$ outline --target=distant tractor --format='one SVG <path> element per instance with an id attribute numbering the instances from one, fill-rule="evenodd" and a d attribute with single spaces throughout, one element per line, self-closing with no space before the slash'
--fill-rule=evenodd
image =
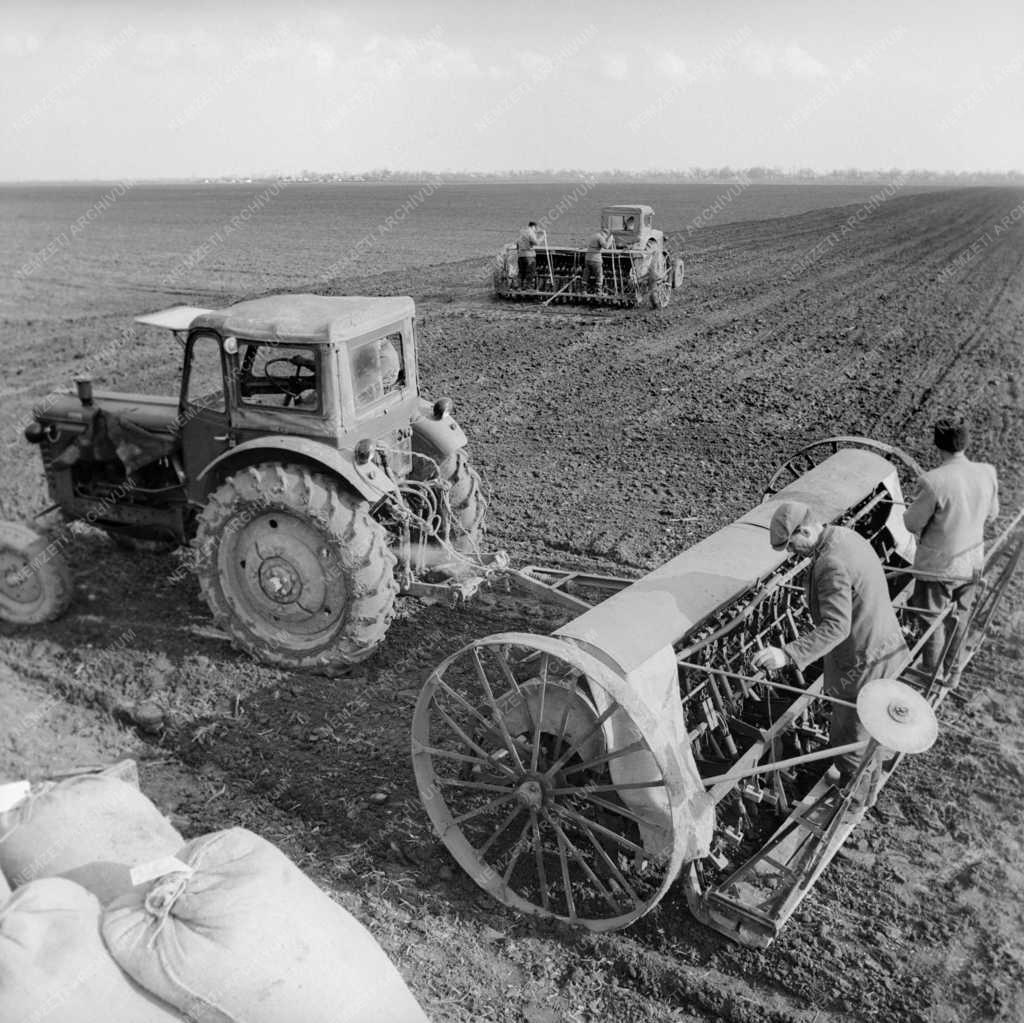
<path id="1" fill-rule="evenodd" d="M 602 208 L 601 225 L 613 235 L 615 248 L 602 253 L 602 281 L 600 289 L 588 286 L 585 248 L 539 246 L 536 250 L 536 277 L 528 284 L 520 279 L 516 243 L 509 243 L 498 253 L 493 273 L 494 292 L 498 298 L 518 300 L 638 307 L 648 303 L 656 309 L 668 306 L 672 292 L 683 285 L 684 263 L 682 257 L 673 259 L 661 230 L 654 228 L 654 210 L 647 205 L 616 205 Z"/>
<path id="2" fill-rule="evenodd" d="M 139 323 L 171 329 L 185 349 L 178 398 L 94 391 L 88 379 L 36 409 L 25 436 L 40 447 L 51 499 L 66 519 L 95 524 L 124 545 L 144 543 L 191 544 L 193 568 L 215 620 L 240 648 L 269 663 L 330 673 L 369 656 L 385 638 L 399 591 L 428 595 L 471 586 L 468 566 L 482 563 L 477 555 L 486 507 L 479 478 L 467 460 L 465 435 L 452 416 L 449 398 L 431 403 L 419 394 L 413 300 L 406 298 L 281 295 L 246 301 L 217 311 L 181 306 L 138 318 Z M 63 542 L 50 540 L 19 524 L 0 524 L 0 616 L 25 625 L 51 619 L 62 613 L 72 595 Z"/>

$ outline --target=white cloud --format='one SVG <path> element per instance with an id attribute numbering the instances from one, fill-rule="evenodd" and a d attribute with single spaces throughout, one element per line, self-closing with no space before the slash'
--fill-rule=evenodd
<path id="1" fill-rule="evenodd" d="M 602 74 L 607 78 L 618 81 L 624 80 L 628 77 L 629 67 L 627 59 L 621 56 L 612 56 L 604 61 L 602 69 Z"/>
<path id="2" fill-rule="evenodd" d="M 825 77 L 828 73 L 827 67 L 797 43 L 790 43 L 783 47 L 768 44 L 759 40 L 747 40 L 739 50 L 739 64 L 758 77 L 788 77 L 802 79 Z"/>
<path id="3" fill-rule="evenodd" d="M 656 68 L 660 74 L 670 78 L 687 80 L 692 77 L 687 61 L 672 51 L 663 51 L 656 57 Z"/>
<path id="4" fill-rule="evenodd" d="M 316 71 L 321 74 L 329 74 L 333 69 L 337 61 L 337 56 L 333 47 L 328 43 L 311 41 L 306 44 L 307 53 Z"/>
<path id="5" fill-rule="evenodd" d="M 791 43 L 785 49 L 781 60 L 782 65 L 789 74 L 797 78 L 817 78 L 826 76 L 828 72 L 826 66 L 797 44 Z"/>
<path id="6" fill-rule="evenodd" d="M 535 51 L 525 51 L 519 55 L 519 63 L 522 69 L 527 75 L 546 76 L 550 74 L 553 68 L 553 62 L 550 57 L 545 54 Z"/>
<path id="7" fill-rule="evenodd" d="M 40 40 L 33 32 L 9 31 L 0 34 L 0 54 L 5 56 L 22 57 L 30 56 L 38 51 L 40 47 Z"/>

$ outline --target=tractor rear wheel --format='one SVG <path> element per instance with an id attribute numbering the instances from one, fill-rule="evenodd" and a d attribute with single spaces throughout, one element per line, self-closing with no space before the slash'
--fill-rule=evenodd
<path id="1" fill-rule="evenodd" d="M 425 482 L 440 481 L 445 497 L 438 510 L 437 528 L 456 552 L 462 554 L 471 554 L 479 550 L 482 538 L 487 503 L 479 475 L 471 465 L 464 450 L 456 450 L 439 462 L 422 452 L 414 452 L 413 479 Z"/>
<path id="2" fill-rule="evenodd" d="M 394 577 L 395 555 L 388 549 L 384 528 L 370 517 L 366 502 L 342 489 L 334 479 L 298 466 L 265 463 L 240 470 L 214 491 L 200 516 L 194 544 L 200 588 L 219 626 L 227 631 L 239 647 L 267 663 L 333 674 L 370 656 L 382 642 L 392 619 L 397 586 Z"/>
<path id="3" fill-rule="evenodd" d="M 55 546 L 44 535 L 21 523 L 0 522 L 0 619 L 19 625 L 37 625 L 57 618 L 66 610 L 72 598 L 73 584 L 70 569 L 59 545 Z"/>
<path id="4" fill-rule="evenodd" d="M 486 506 L 479 474 L 472 468 L 463 450 L 454 452 L 438 466 L 438 472 L 441 479 L 448 485 L 447 518 L 450 529 L 450 541 L 455 550 L 461 553 L 470 553 L 478 550 L 482 539 Z"/>
<path id="5" fill-rule="evenodd" d="M 656 309 L 665 308 L 669 303 L 671 296 L 671 288 L 668 270 L 665 266 L 663 258 L 660 253 L 652 253 L 648 274 L 650 302 L 652 307 Z"/>

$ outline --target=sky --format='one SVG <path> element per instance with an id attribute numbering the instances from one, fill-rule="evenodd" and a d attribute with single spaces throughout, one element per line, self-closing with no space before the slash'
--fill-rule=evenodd
<path id="1" fill-rule="evenodd" d="M 363 0 L 362 4 L 251 0 L 79 0 L 75 3 L 5 0 L 0 30 L 0 180 L 131 179 L 367 170 L 666 169 L 725 166 L 836 169 L 1024 170 L 1024 5 L 1018 0 L 813 0 L 527 2 L 523 0 Z"/>

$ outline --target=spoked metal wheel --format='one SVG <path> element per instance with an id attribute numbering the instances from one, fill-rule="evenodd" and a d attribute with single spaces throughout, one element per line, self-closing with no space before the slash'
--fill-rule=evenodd
<path id="1" fill-rule="evenodd" d="M 675 836 L 685 827 L 680 763 L 673 752 L 645 739 L 650 711 L 636 704 L 636 695 L 617 691 L 613 672 L 569 642 L 555 638 L 509 633 L 474 642 L 445 661 L 429 678 L 416 707 L 413 728 L 413 765 L 422 801 L 441 839 L 474 881 L 501 902 L 525 912 L 553 917 L 601 932 L 628 925 L 656 904 L 677 876 L 683 855 Z"/>
<path id="2" fill-rule="evenodd" d="M 835 436 L 816 441 L 802 448 L 785 460 L 775 471 L 767 483 L 762 496 L 762 500 L 768 499 L 842 448 L 853 448 L 872 451 L 893 461 L 900 471 L 901 483 L 904 493 L 923 475 L 924 471 L 912 457 L 901 449 L 866 437 L 850 436 Z"/>

